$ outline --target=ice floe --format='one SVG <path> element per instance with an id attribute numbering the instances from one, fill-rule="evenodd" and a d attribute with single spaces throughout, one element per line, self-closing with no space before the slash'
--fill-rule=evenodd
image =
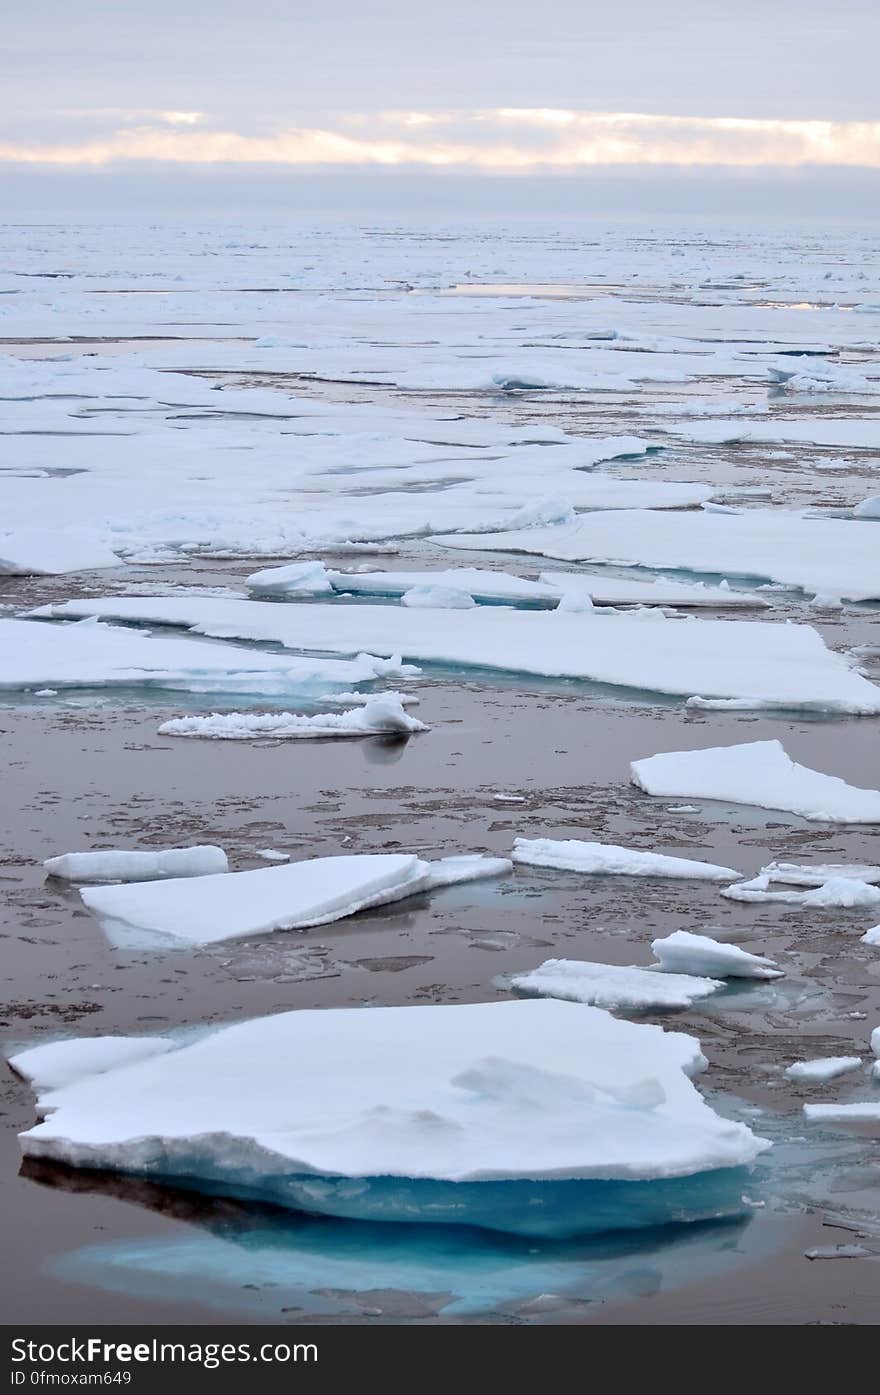
<path id="1" fill-rule="evenodd" d="M 772 979 L 781 977 L 783 972 L 771 959 L 745 951 L 738 945 L 722 942 L 707 936 L 684 931 L 675 931 L 668 936 L 655 939 L 651 947 L 663 970 L 679 974 L 705 975 L 720 978 L 743 978 Z"/>
<path id="2" fill-rule="evenodd" d="M 880 947 L 880 925 L 868 929 L 861 937 L 862 942 L 872 946 L 876 946 Z"/>
<path id="3" fill-rule="evenodd" d="M 400 598 L 402 606 L 426 609 L 459 610 L 474 608 L 475 601 L 469 592 L 442 585 L 420 585 L 407 590 Z"/>
<path id="4" fill-rule="evenodd" d="M 250 590 L 258 594 L 305 595 L 330 594 L 334 589 L 323 563 L 319 561 L 309 561 L 260 570 L 248 576 L 245 583 Z"/>
<path id="5" fill-rule="evenodd" d="M 284 929 L 303 929 L 336 921 L 364 909 L 393 902 L 423 891 L 485 876 L 490 878 L 510 870 L 509 860 L 472 856 L 427 861 L 405 854 L 364 854 L 316 858 L 274 867 L 217 876 L 81 889 L 82 899 L 114 938 L 127 929 L 185 944 L 203 944 Z"/>
<path id="6" fill-rule="evenodd" d="M 10 532 L 0 533 L 0 574 L 25 575 L 50 575 L 118 567 L 122 565 L 120 558 L 107 547 L 100 536 L 85 530 L 54 530 L 23 527 Z"/>
<path id="7" fill-rule="evenodd" d="M 127 1066 L 114 1065 L 61 1087 L 43 1086 L 27 1052 L 16 1056 L 16 1068 L 33 1080 L 43 1121 L 20 1136 L 25 1155 L 197 1184 L 323 1214 L 386 1220 L 465 1221 L 527 1234 L 570 1233 L 695 1219 L 707 1214 L 702 1174 L 715 1173 L 714 1215 L 742 1209 L 743 1169 L 768 1145 L 744 1125 L 722 1118 L 705 1103 L 689 1078 L 705 1064 L 695 1038 L 617 1019 L 596 1008 L 547 1000 L 468 1005 L 291 1011 L 232 1025 Z M 438 1205 L 417 1209 L 419 1179 L 461 1184 L 432 1194 Z M 593 1182 L 587 1190 L 543 1194 L 537 1183 Z M 523 1188 L 493 1186 L 502 1183 L 532 1183 L 532 1205 L 524 1205 Z"/>
<path id="8" fill-rule="evenodd" d="M 729 899 L 753 903 L 783 903 L 806 908 L 833 909 L 873 908 L 880 905 L 880 888 L 849 876 L 829 878 L 826 882 L 809 890 L 771 890 L 772 879 L 764 874 L 749 881 L 741 882 L 723 890 L 721 894 Z"/>
<path id="9" fill-rule="evenodd" d="M 763 578 L 814 593 L 831 594 L 854 601 L 880 598 L 880 569 L 877 562 L 877 543 L 873 530 L 857 520 L 813 518 L 781 509 L 751 509 L 737 513 L 658 513 L 648 510 L 623 510 L 611 513 L 581 515 L 572 524 L 494 533 L 486 537 L 458 533 L 433 539 L 448 548 L 532 554 L 562 560 L 681 570 L 737 578 Z"/>
<path id="10" fill-rule="evenodd" d="M 708 863 L 613 845 L 574 840 L 529 839 L 517 836 L 514 842 L 513 861 L 520 864 L 569 870 L 588 874 L 695 879 L 721 881 L 741 875 L 733 869 Z"/>
<path id="11" fill-rule="evenodd" d="M 513 976 L 509 981 L 511 987 L 520 993 L 586 1004 L 605 1009 L 626 1011 L 680 1009 L 710 996 L 725 985 L 716 979 L 681 973 L 657 973 L 652 969 L 566 959 L 551 959 L 529 972 Z"/>
<path id="12" fill-rule="evenodd" d="M 454 614 L 435 611 L 428 626 L 422 615 L 398 606 L 342 606 L 317 602 L 300 605 L 210 597 L 107 597 L 76 599 L 32 612 L 35 617 L 91 617 L 177 626 L 217 638 L 275 642 L 294 650 L 350 655 L 374 651 L 413 660 L 547 676 L 580 678 L 617 686 L 682 696 L 695 694 L 755 699 L 774 706 L 864 714 L 880 712 L 880 689 L 828 648 L 814 629 L 800 625 L 696 618 L 674 623 L 665 619 L 482 607 Z"/>
<path id="13" fill-rule="evenodd" d="M 774 861 L 761 868 L 759 875 L 768 878 L 770 882 L 775 882 L 793 886 L 818 887 L 832 879 L 849 878 L 870 884 L 880 884 L 880 866 L 860 864 L 812 864 L 808 865 Z"/>
<path id="14" fill-rule="evenodd" d="M 97 623 L 50 625 L 15 619 L 0 619 L 0 689 L 19 690 L 107 687 L 145 687 L 203 693 L 243 693 L 268 696 L 296 695 L 317 685 L 348 684 L 390 676 L 414 675 L 419 669 L 360 653 L 352 659 L 269 654 L 250 648 L 204 643 L 187 638 L 151 635 L 121 627 Z"/>
<path id="15" fill-rule="evenodd" d="M 398 696 L 389 694 L 373 695 L 361 706 L 337 713 L 321 713 L 305 716 L 289 712 L 267 713 L 234 712 L 187 716 L 166 721 L 157 728 L 160 734 L 181 737 L 197 737 L 223 740 L 353 738 L 381 734 L 407 734 L 429 730 L 427 725 L 406 712 Z"/>
<path id="16" fill-rule="evenodd" d="M 808 1119 L 831 1124 L 836 1123 L 880 1123 L 880 1100 L 876 1101 L 856 1101 L 848 1103 L 808 1103 L 803 1106 L 804 1113 Z"/>
<path id="17" fill-rule="evenodd" d="M 103 882 L 141 882 L 168 878 L 199 877 L 228 872 L 228 860 L 224 850 L 214 845 L 199 845 L 190 847 L 143 851 L 103 850 L 64 854 L 45 860 L 43 865 L 48 874 L 56 878 L 82 883 Z"/>
<path id="18" fill-rule="evenodd" d="M 791 760 L 778 739 L 720 747 L 659 754 L 631 762 L 632 780 L 650 795 L 666 797 L 696 797 L 789 812 L 811 820 L 844 824 L 880 822 L 880 792 L 849 785 L 842 779 L 810 769 Z"/>
<path id="19" fill-rule="evenodd" d="M 791 1079 L 821 1082 L 831 1080 L 858 1069 L 863 1064 L 859 1056 L 843 1056 L 820 1058 L 797 1062 L 786 1068 L 784 1074 Z"/>

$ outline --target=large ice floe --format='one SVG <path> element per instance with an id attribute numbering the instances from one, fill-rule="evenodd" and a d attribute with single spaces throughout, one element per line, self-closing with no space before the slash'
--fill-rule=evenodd
<path id="1" fill-rule="evenodd" d="M 852 520 L 810 518 L 780 509 L 750 509 L 740 512 L 657 513 L 646 509 L 582 515 L 570 524 L 495 533 L 488 537 L 461 533 L 433 540 L 448 548 L 527 553 L 563 560 L 683 570 L 711 575 L 771 580 L 812 593 L 829 594 L 855 601 L 880 598 L 880 572 L 875 531 L 870 524 Z"/>
<path id="2" fill-rule="evenodd" d="M 702 1219 L 743 1211 L 744 1170 L 768 1144 L 745 1126 L 716 1115 L 688 1078 L 706 1065 L 695 1038 L 625 1021 L 585 1005 L 537 1000 L 468 1005 L 290 1011 L 225 1027 L 123 1064 L 118 1038 L 72 1059 L 65 1077 L 62 1047 L 20 1052 L 11 1063 L 34 1087 L 43 1121 L 20 1136 L 25 1156 L 170 1180 L 322 1214 L 373 1220 L 468 1223 L 525 1234 L 566 1235 Z"/>
<path id="3" fill-rule="evenodd" d="M 417 893 L 460 882 L 501 875 L 512 868 L 507 859 L 465 855 L 429 862 L 409 854 L 361 854 L 311 859 L 270 868 L 189 879 L 181 878 L 130 885 L 82 888 L 82 900 L 100 919 L 111 939 L 119 939 L 132 930 L 172 944 L 204 944 L 285 929 L 302 929 L 334 922 L 367 908 L 390 903 Z"/>
<path id="4" fill-rule="evenodd" d="M 406 712 L 398 694 L 374 694 L 363 705 L 337 713 L 319 713 L 307 716 L 289 712 L 267 713 L 232 712 L 189 716 L 167 720 L 158 727 L 159 734 L 181 737 L 195 737 L 225 740 L 354 738 L 382 734 L 404 735 L 428 730 L 427 725 Z"/>
<path id="5" fill-rule="evenodd" d="M 572 871 L 588 874 L 691 879 L 722 881 L 741 875 L 733 869 L 694 860 L 608 844 L 575 840 L 528 839 L 516 836 L 512 856 L 514 863 Z"/>
<path id="6" fill-rule="evenodd" d="M 845 824 L 880 822 L 880 792 L 853 786 L 840 779 L 793 762 L 777 739 L 728 746 L 658 754 L 631 762 L 632 781 L 649 794 L 664 797 L 704 798 L 794 813 L 810 820 Z"/>
<path id="7" fill-rule="evenodd" d="M 200 596 L 110 597 L 75 599 L 31 612 L 36 618 L 98 617 L 136 623 L 179 626 L 209 637 L 279 643 L 289 649 L 346 655 L 381 653 L 419 661 L 553 677 L 568 677 L 677 696 L 703 695 L 758 700 L 771 706 L 863 714 L 880 712 L 880 690 L 824 645 L 818 633 L 809 626 L 727 620 L 644 618 L 643 614 L 621 615 L 479 607 L 463 612 L 433 612 L 429 626 L 422 614 L 395 605 L 290 604 Z"/>
<path id="8" fill-rule="evenodd" d="M 44 861 L 43 865 L 48 874 L 56 878 L 80 883 L 103 882 L 139 882 L 170 878 L 199 877 L 228 872 L 228 859 L 223 849 L 210 844 L 189 847 L 142 851 L 124 850 L 99 850 L 59 855 Z"/>
<path id="9" fill-rule="evenodd" d="M 201 693 L 242 693 L 266 696 L 296 695 L 317 685 L 346 685 L 419 670 L 362 653 L 349 659 L 270 654 L 250 648 L 204 643 L 187 638 L 150 635 L 121 627 L 92 622 L 59 626 L 14 619 L 0 619 L 0 690 L 38 690 L 42 688 L 144 687 Z"/>
<path id="10" fill-rule="evenodd" d="M 549 959 L 532 971 L 512 976 L 508 985 L 523 995 L 552 998 L 590 1005 L 608 1010 L 637 1011 L 681 1009 L 712 995 L 725 986 L 720 980 L 683 973 L 658 973 L 654 969 L 566 959 Z"/>

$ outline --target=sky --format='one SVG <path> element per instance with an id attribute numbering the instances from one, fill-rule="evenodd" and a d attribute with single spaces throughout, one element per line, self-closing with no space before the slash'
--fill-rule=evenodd
<path id="1" fill-rule="evenodd" d="M 880 91 L 876 79 L 880 16 L 878 0 L 613 0 L 444 0 L 444 4 L 394 0 L 152 0 L 149 6 L 117 0 L 35 0 L 4 15 L 0 81 L 0 197 L 4 218 L 36 212 L 245 210 L 258 212 L 403 211 L 448 205 L 451 212 L 638 212 L 745 212 L 870 216 L 880 213 Z"/>

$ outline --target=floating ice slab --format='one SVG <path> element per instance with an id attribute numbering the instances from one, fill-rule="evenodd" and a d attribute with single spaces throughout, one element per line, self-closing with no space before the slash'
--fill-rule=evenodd
<path id="1" fill-rule="evenodd" d="M 382 905 L 431 888 L 483 876 L 494 876 L 510 867 L 504 859 L 469 859 L 466 877 L 459 858 L 429 862 L 412 855 L 366 854 L 312 859 L 281 866 L 204 878 L 82 889 L 83 903 L 112 928 L 120 926 L 188 944 L 203 944 L 284 929 L 303 929 L 340 920 L 368 907 Z"/>
<path id="2" fill-rule="evenodd" d="M 650 795 L 666 797 L 698 797 L 785 811 L 813 820 L 837 823 L 880 823 L 880 792 L 852 786 L 839 778 L 816 771 L 792 761 L 779 741 L 771 740 L 690 751 L 657 754 L 631 763 L 632 780 Z"/>
<path id="3" fill-rule="evenodd" d="M 772 979 L 782 976 L 782 972 L 771 959 L 747 952 L 737 945 L 721 942 L 709 937 L 684 931 L 676 931 L 666 937 L 655 939 L 652 943 L 652 950 L 659 962 L 662 970 L 682 974 L 710 975 L 719 978 L 745 978 Z"/>
<path id="4" fill-rule="evenodd" d="M 836 1123 L 880 1123 L 880 1100 L 848 1103 L 824 1103 L 806 1104 L 802 1107 L 807 1118 L 821 1122 Z"/>
<path id="5" fill-rule="evenodd" d="M 862 942 L 872 946 L 880 946 L 880 925 L 868 929 L 861 937 Z"/>
<path id="6" fill-rule="evenodd" d="M 434 571 L 383 571 L 354 573 L 328 569 L 327 574 L 336 591 L 370 595 L 401 596 L 415 588 L 438 586 L 466 593 L 476 600 L 493 601 L 554 602 L 559 595 L 553 587 L 502 572 L 475 568 L 452 568 Z"/>
<path id="7" fill-rule="evenodd" d="M 779 509 L 749 509 L 741 513 L 676 513 L 637 509 L 580 515 L 574 523 L 493 533 L 490 537 L 461 533 L 432 539 L 444 547 L 527 553 L 563 560 L 673 569 L 744 578 L 763 578 L 814 593 L 831 594 L 851 600 L 880 599 L 880 568 L 877 561 L 877 542 L 873 530 L 859 521 L 809 518 Z"/>
<path id="8" fill-rule="evenodd" d="M 72 530 L 68 532 L 58 530 L 22 528 L 10 533 L 0 533 L 0 574 L 27 575 L 44 574 L 48 575 L 118 567 L 122 565 L 119 557 L 107 547 L 99 535 L 85 531 Z"/>
<path id="9" fill-rule="evenodd" d="M 576 871 L 589 874 L 695 879 L 722 881 L 741 874 L 731 869 L 698 861 L 617 846 L 577 840 L 528 839 L 518 836 L 514 841 L 513 862 L 522 864 Z"/>
<path id="10" fill-rule="evenodd" d="M 42 688 L 146 687 L 204 693 L 243 693 L 276 696 L 296 694 L 315 685 L 338 684 L 367 681 L 390 674 L 415 673 L 419 670 L 363 654 L 351 660 L 271 654 L 229 645 L 210 644 L 174 637 L 149 635 L 124 628 L 97 623 L 49 625 L 26 620 L 0 619 L 0 690 L 38 690 Z"/>
<path id="11" fill-rule="evenodd" d="M 858 1069 L 862 1063 L 861 1058 L 856 1056 L 819 1058 L 806 1061 L 797 1062 L 786 1068 L 784 1074 L 791 1079 L 813 1081 L 827 1081 Z"/>
<path id="12" fill-rule="evenodd" d="M 767 705 L 861 714 L 880 712 L 880 690 L 828 649 L 812 627 L 755 622 L 692 619 L 685 621 L 549 611 L 521 611 L 487 606 L 456 614 L 433 613 L 429 626 L 422 615 L 402 607 L 325 605 L 319 602 L 299 605 L 197 596 L 179 597 L 110 597 L 79 599 L 32 612 L 37 617 L 97 616 L 135 622 L 175 625 L 217 638 L 274 641 L 291 649 L 350 655 L 369 651 L 452 665 L 582 679 L 667 694 L 758 698 Z"/>
<path id="13" fill-rule="evenodd" d="M 321 594 L 332 594 L 333 588 L 323 563 L 319 561 L 311 561 L 264 569 L 247 576 L 245 585 L 255 593 L 286 595 Z"/>
<path id="14" fill-rule="evenodd" d="M 774 902 L 810 908 L 840 908 L 844 909 L 861 908 L 872 908 L 880 905 L 880 888 L 850 877 L 834 877 L 812 890 L 770 890 L 771 880 L 768 876 L 759 876 L 747 882 L 742 882 L 723 890 L 721 894 L 729 899 L 753 903 L 763 903 Z"/>
<path id="15" fill-rule="evenodd" d="M 874 496 L 864 500 L 854 508 L 853 513 L 856 518 L 880 519 L 880 496 Z"/>
<path id="16" fill-rule="evenodd" d="M 139 882 L 169 878 L 198 877 L 228 872 L 228 860 L 224 850 L 211 844 L 192 847 L 145 851 L 110 850 L 63 854 L 49 859 L 42 863 L 49 875 L 61 879 L 83 883 L 100 882 Z"/>
<path id="17" fill-rule="evenodd" d="M 433 1179 L 456 1183 L 601 1181 L 587 1230 L 687 1220 L 706 1213 L 700 1197 L 702 1173 L 729 1174 L 737 1210 L 743 1187 L 742 1169 L 769 1145 L 746 1127 L 715 1115 L 688 1078 L 705 1064 L 695 1038 L 617 1019 L 592 1007 L 546 1000 L 469 1005 L 292 1011 L 228 1026 L 158 1056 L 38 1094 L 43 1121 L 20 1137 L 25 1155 L 161 1178 L 185 1177 L 230 1194 L 257 1196 L 310 1212 L 392 1220 L 467 1220 L 526 1233 L 572 1233 L 572 1217 L 545 1215 L 546 1206 L 523 1207 L 519 1188 L 508 1196 L 493 1185 L 470 1188 L 471 1214 L 449 1204 L 414 1215 L 411 1189 L 393 1186 L 394 1179 Z M 675 1189 L 676 1212 L 667 1188 L 649 1189 L 611 1188 L 609 1184 L 676 1180 L 691 1179 L 692 1208 L 687 1185 Z M 16 1060 L 26 1073 L 29 1052 Z"/>
<path id="18" fill-rule="evenodd" d="M 469 592 L 446 586 L 430 585 L 414 586 L 401 595 L 401 604 L 407 607 L 427 609 L 455 610 L 470 609 L 476 604 Z"/>
<path id="19" fill-rule="evenodd" d="M 724 986 L 719 980 L 685 974 L 662 974 L 650 969 L 562 959 L 550 959 L 531 972 L 512 977 L 509 982 L 512 988 L 527 995 L 553 998 L 590 1005 L 609 1010 L 656 1010 L 684 1008 L 714 993 Z"/>
<path id="20" fill-rule="evenodd" d="M 871 884 L 880 884 L 880 867 L 871 865 L 855 864 L 816 864 L 806 865 L 775 861 L 762 867 L 759 875 L 768 878 L 770 882 L 807 887 L 818 887 L 833 879 L 848 878 Z"/>
<path id="21" fill-rule="evenodd" d="M 160 734 L 182 737 L 195 737 L 225 740 L 351 738 L 382 734 L 405 734 L 429 730 L 426 724 L 406 713 L 398 696 L 376 695 L 361 706 L 338 713 L 323 713 L 305 716 L 289 712 L 256 714 L 245 712 L 215 713 L 208 715 L 194 715 L 165 721 L 157 728 Z"/>

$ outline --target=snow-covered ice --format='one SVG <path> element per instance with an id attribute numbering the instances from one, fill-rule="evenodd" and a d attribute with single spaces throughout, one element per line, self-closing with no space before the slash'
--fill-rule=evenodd
<path id="1" fill-rule="evenodd" d="M 259 594 L 306 595 L 331 594 L 334 590 L 323 563 L 319 561 L 309 561 L 260 570 L 248 576 L 245 583 L 249 590 Z"/>
<path id="2" fill-rule="evenodd" d="M 382 733 L 407 734 L 429 730 L 426 724 L 408 714 L 396 696 L 376 694 L 361 706 L 338 713 L 322 713 L 306 716 L 289 712 L 267 713 L 232 712 L 187 716 L 166 721 L 157 728 L 160 734 L 182 737 L 196 737 L 226 740 L 343 738 L 368 736 Z"/>
<path id="3" fill-rule="evenodd" d="M 104 882 L 138 882 L 181 877 L 200 877 L 228 872 L 228 860 L 224 850 L 214 845 L 200 845 L 190 847 L 143 851 L 103 850 L 64 854 L 47 859 L 42 865 L 52 877 L 81 883 Z"/>
<path id="4" fill-rule="evenodd" d="M 83 530 L 43 529 L 24 527 L 11 532 L 0 532 L 0 574 L 25 575 L 48 575 L 113 568 L 121 565 L 120 558 L 108 548 L 99 535 Z"/>
<path id="5" fill-rule="evenodd" d="M 880 1126 L 880 1100 L 875 1101 L 857 1101 L 846 1103 L 808 1103 L 803 1106 L 804 1113 L 808 1119 L 831 1124 L 838 1123 L 876 1123 Z"/>
<path id="6" fill-rule="evenodd" d="M 442 585 L 418 585 L 404 592 L 400 599 L 402 605 L 413 608 L 451 610 L 471 609 L 476 603 L 469 592 Z"/>
<path id="7" fill-rule="evenodd" d="M 708 936 L 679 930 L 652 942 L 652 950 L 664 972 L 713 976 L 717 978 L 743 978 L 772 979 L 782 976 L 783 971 L 771 959 L 745 951 L 738 945 L 722 942 Z"/>
<path id="8" fill-rule="evenodd" d="M 649 968 L 630 967 L 570 959 L 549 959 L 532 971 L 512 976 L 509 985 L 520 993 L 587 1004 L 613 1011 L 663 1010 L 684 1008 L 711 995 L 725 985 L 716 979 L 681 973 L 658 973 Z"/>
<path id="9" fill-rule="evenodd" d="M 719 1186 L 729 1177 L 731 1210 L 741 1207 L 742 1169 L 768 1145 L 745 1126 L 714 1114 L 688 1078 L 705 1064 L 695 1038 L 617 1019 L 598 1009 L 549 999 L 489 1004 L 291 1011 L 223 1027 L 148 1059 L 120 1067 L 114 1046 L 109 1068 L 54 1089 L 24 1052 L 15 1067 L 32 1079 L 43 1121 L 20 1136 L 24 1155 L 169 1179 L 179 1176 L 231 1194 L 244 1193 L 312 1212 L 385 1220 L 470 1221 L 523 1233 L 565 1233 L 697 1218 L 705 1213 L 701 1174 L 717 1171 Z M 602 1181 L 600 1191 L 568 1192 L 568 1215 L 536 1203 L 524 1207 L 522 1188 L 503 1189 L 488 1183 Z M 480 1184 L 442 1195 L 446 1204 L 417 1212 L 411 1187 L 390 1186 L 393 1178 Z M 614 1181 L 649 1183 L 643 1191 L 608 1189 Z"/>
<path id="10" fill-rule="evenodd" d="M 214 638 L 277 642 L 289 649 L 346 655 L 378 652 L 413 660 L 555 677 L 581 678 L 612 685 L 682 696 L 700 694 L 756 699 L 778 707 L 864 714 L 880 712 L 880 689 L 856 672 L 843 658 L 828 649 L 814 628 L 795 624 L 695 619 L 676 622 L 637 615 L 600 615 L 555 611 L 528 611 L 480 606 L 466 612 L 433 612 L 429 626 L 421 614 L 398 606 L 310 604 L 295 605 L 211 597 L 107 597 L 76 599 L 32 612 L 35 617 L 91 617 L 177 626 Z"/>
<path id="11" fill-rule="evenodd" d="M 842 1056 L 821 1058 L 797 1062 L 786 1068 L 784 1074 L 791 1079 L 821 1082 L 831 1080 L 858 1069 L 863 1064 L 859 1056 Z"/>
<path id="12" fill-rule="evenodd" d="M 145 687 L 201 693 L 241 693 L 269 696 L 297 695 L 318 685 L 346 685 L 388 676 L 413 675 L 418 669 L 360 653 L 348 659 L 271 654 L 240 646 L 203 643 L 189 638 L 150 635 L 127 628 L 92 622 L 58 626 L 6 618 L 0 620 L 0 690 L 38 690 L 42 688 Z"/>
<path id="13" fill-rule="evenodd" d="M 797 864 L 774 861 L 761 868 L 759 875 L 768 877 L 770 881 L 790 885 L 808 887 L 819 887 L 831 879 L 849 878 L 870 884 L 880 884 L 880 866 L 861 864 Z"/>
<path id="14" fill-rule="evenodd" d="M 497 876 L 511 867 L 506 859 L 467 857 L 425 861 L 408 854 L 364 854 L 317 858 L 269 868 L 210 877 L 82 889 L 82 899 L 113 935 L 130 930 L 184 944 L 203 944 L 284 929 L 303 929 L 336 921 L 366 908 L 393 902 L 422 891 L 482 876 Z"/>
<path id="15" fill-rule="evenodd" d="M 872 946 L 880 947 L 880 924 L 866 931 L 861 937 L 862 942 Z"/>
<path id="16" fill-rule="evenodd" d="M 521 864 L 570 870 L 588 874 L 694 879 L 722 881 L 741 875 L 733 869 L 708 863 L 613 845 L 577 840 L 530 839 L 518 837 L 514 841 L 513 862 Z"/>
<path id="17" fill-rule="evenodd" d="M 650 795 L 666 797 L 697 797 L 784 811 L 812 820 L 836 823 L 880 823 L 880 792 L 850 785 L 840 778 L 816 771 L 792 761 L 778 739 L 727 746 L 658 754 L 631 762 L 632 780 Z"/>
<path id="18" fill-rule="evenodd" d="M 533 554 L 561 560 L 672 569 L 736 578 L 760 578 L 798 588 L 810 593 L 832 594 L 854 601 L 880 598 L 880 568 L 877 563 L 877 543 L 873 530 L 856 520 L 810 518 L 782 509 L 751 509 L 738 513 L 706 512 L 684 513 L 629 510 L 581 515 L 572 524 L 494 533 L 487 538 L 461 532 L 433 539 L 444 547 Z"/>
<path id="19" fill-rule="evenodd" d="M 741 882 L 723 890 L 721 894 L 731 900 L 753 903 L 781 903 L 811 909 L 833 909 L 874 908 L 880 905 L 880 888 L 849 876 L 829 878 L 826 882 L 809 890 L 771 890 L 772 879 L 764 874 L 745 882 Z"/>

